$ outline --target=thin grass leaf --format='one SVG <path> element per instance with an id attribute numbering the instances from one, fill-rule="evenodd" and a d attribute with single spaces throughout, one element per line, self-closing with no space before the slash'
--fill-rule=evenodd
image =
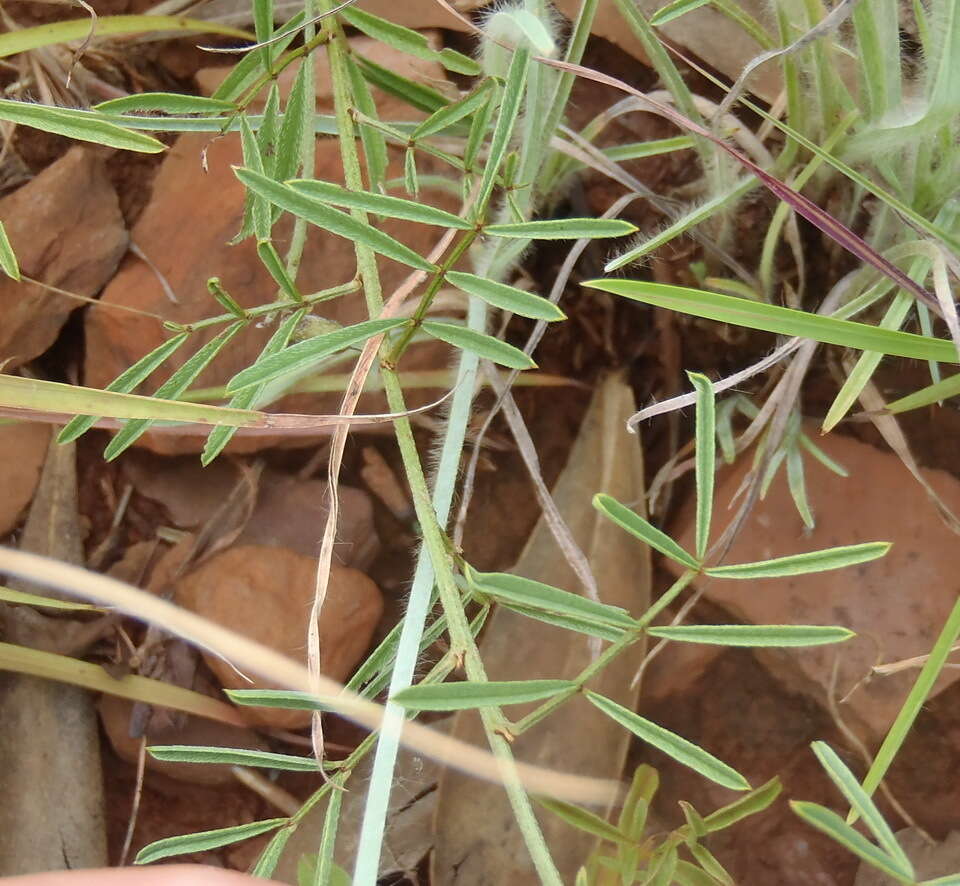
<path id="1" fill-rule="evenodd" d="M 249 32 L 212 21 L 175 16 L 133 15 L 97 16 L 96 37 L 118 36 L 142 33 L 172 32 L 189 33 L 212 33 L 248 40 L 254 37 Z M 90 30 L 90 18 L 82 18 L 55 22 L 14 30 L 0 35 L 0 59 L 39 48 L 86 38 Z"/>
<path id="2" fill-rule="evenodd" d="M 24 674 L 77 686 L 118 697 L 165 707 L 236 726 L 246 725 L 235 708 L 218 699 L 162 681 L 131 674 L 118 679 L 110 676 L 102 666 L 66 656 L 25 647 L 15 644 L 0 642 L 0 670 Z"/>
<path id="3" fill-rule="evenodd" d="M 108 100 L 93 106 L 94 110 L 111 114 L 148 111 L 172 114 L 219 114 L 225 111 L 231 111 L 235 109 L 234 103 L 213 98 L 161 92 L 151 92 L 130 95 Z"/>
<path id="4" fill-rule="evenodd" d="M 895 415 L 932 405 L 951 398 L 960 395 L 960 373 L 949 377 L 889 403 L 886 408 L 886 413 Z"/>
<path id="5" fill-rule="evenodd" d="M 865 351 L 874 351 L 908 358 L 953 363 L 960 362 L 955 346 L 951 342 L 893 330 L 886 330 L 866 324 L 817 315 L 782 307 L 685 287 L 639 281 L 615 279 L 585 281 L 582 285 L 619 295 L 648 304 L 703 318 L 783 335 L 794 336 Z"/>
<path id="6" fill-rule="evenodd" d="M 476 76 L 482 73 L 480 65 L 469 57 L 450 49 L 434 50 L 423 34 L 377 16 L 355 6 L 350 6 L 341 10 L 340 14 L 348 23 L 368 36 L 404 53 L 423 60 L 440 62 L 447 70 L 469 76 Z"/>
<path id="7" fill-rule="evenodd" d="M 637 628 L 637 623 L 626 610 L 606 604 L 529 579 L 504 573 L 478 573 L 470 571 L 470 580 L 477 590 L 487 595 L 523 606 L 583 619 L 589 621 L 621 627 L 628 630 Z"/>
<path id="8" fill-rule="evenodd" d="M 822 645 L 846 641 L 855 636 L 854 632 L 840 626 L 750 625 L 682 625 L 675 626 L 647 628 L 647 633 L 653 637 L 675 641 L 727 646 L 759 648 L 766 647 L 801 647 Z"/>
<path id="9" fill-rule="evenodd" d="M 271 878 L 291 836 L 296 832 L 296 826 L 282 828 L 274 835 L 263 850 L 250 874 L 253 878 L 264 879 Z"/>
<path id="10" fill-rule="evenodd" d="M 122 373 L 105 388 L 106 392 L 129 393 L 142 383 L 188 339 L 189 333 L 181 333 L 159 346 L 136 362 Z M 60 444 L 73 441 L 90 429 L 99 417 L 78 415 L 64 426 L 57 438 Z"/>
<path id="11" fill-rule="evenodd" d="M 543 807 L 579 831 L 589 834 L 603 840 L 619 844 L 632 842 L 630 838 L 624 834 L 615 826 L 594 813 L 573 804 L 549 798 L 536 798 L 539 805 Z"/>
<path id="12" fill-rule="evenodd" d="M 565 319 L 566 315 L 549 300 L 538 295 L 501 283 L 469 273 L 454 271 L 448 271 L 445 276 L 448 281 L 462 291 L 477 297 L 491 305 L 529 318 L 553 321 Z"/>
<path id="13" fill-rule="evenodd" d="M 294 191 L 320 203 L 359 209 L 382 216 L 401 219 L 419 223 L 463 230 L 472 230 L 475 225 L 452 213 L 414 201 L 396 197 L 366 192 L 352 191 L 334 183 L 316 180 L 295 180 L 285 183 Z"/>
<path id="14" fill-rule="evenodd" d="M 498 237 L 542 240 L 595 239 L 619 237 L 636 233 L 637 227 L 622 219 L 610 219 L 570 218 L 568 219 L 548 219 L 509 224 L 496 224 L 485 226 L 484 233 Z"/>
<path id="15" fill-rule="evenodd" d="M 782 791 L 782 787 L 779 778 L 775 777 L 764 785 L 756 789 L 749 794 L 704 817 L 703 822 L 708 833 L 724 830 L 741 820 L 763 811 L 775 801 Z"/>
<path id="16" fill-rule="evenodd" d="M 16 281 L 20 281 L 21 275 L 17 259 L 9 239 L 2 221 L 0 221 L 0 267 L 6 275 Z"/>
<path id="17" fill-rule="evenodd" d="M 356 64 L 366 81 L 386 93 L 403 101 L 421 111 L 430 114 L 449 104 L 448 99 L 440 92 L 412 79 L 401 76 L 353 51 L 351 54 Z"/>
<path id="18" fill-rule="evenodd" d="M 85 111 L 0 99 L 0 120 L 6 121 L 78 140 L 115 148 L 145 153 L 158 153 L 165 150 L 163 143 L 152 137 L 139 132 L 131 131 L 104 119 L 95 111 Z"/>
<path id="19" fill-rule="evenodd" d="M 407 688 L 392 696 L 391 700 L 409 710 L 452 711 L 526 703 L 550 698 L 562 692 L 577 688 L 576 682 L 565 680 L 531 680 L 527 681 L 485 682 L 461 682 L 430 684 L 421 684 Z"/>
<path id="20" fill-rule="evenodd" d="M 607 494 L 596 494 L 593 499 L 593 506 L 608 518 L 622 528 L 662 554 L 692 570 L 699 571 L 700 563 L 682 548 L 671 538 L 632 510 Z"/>
<path id="21" fill-rule="evenodd" d="M 701 748 L 670 731 L 644 718 L 611 700 L 591 691 L 585 691 L 586 698 L 599 709 L 645 742 L 652 745 L 678 762 L 692 769 L 708 779 L 731 790 L 750 791 L 750 785 L 738 772 Z"/>
<path id="22" fill-rule="evenodd" d="M 259 365 L 261 361 L 283 350 L 287 345 L 291 336 L 307 311 L 303 309 L 288 316 L 278 327 L 252 365 Z M 236 433 L 236 429 L 228 426 L 221 426 L 213 429 L 208 437 L 201 455 L 201 463 L 205 466 L 212 462 L 223 450 Z M 257 400 L 264 390 L 265 385 L 253 385 L 242 390 L 235 394 L 228 403 L 229 408 L 248 409 L 257 405 Z"/>
<path id="23" fill-rule="evenodd" d="M 703 571 L 711 577 L 733 579 L 748 579 L 793 576 L 828 571 L 875 560 L 884 556 L 891 546 L 888 542 L 873 542 L 849 546 L 844 546 L 750 563 L 707 568 Z"/>
<path id="24" fill-rule="evenodd" d="M 687 374 L 697 393 L 695 425 L 696 522 L 695 528 L 696 542 L 696 559 L 701 562 L 706 555 L 709 539 L 712 515 L 715 469 L 715 431 L 716 427 L 715 410 L 715 401 L 712 383 L 705 375 L 694 373 Z"/>
<path id="25" fill-rule="evenodd" d="M 688 136 L 677 136 L 669 138 L 649 140 L 641 142 L 635 142 L 604 148 L 602 152 L 609 159 L 617 163 L 660 155 L 676 151 L 689 149 L 693 147 L 693 140 Z"/>
<path id="26" fill-rule="evenodd" d="M 459 325 L 425 320 L 421 325 L 422 330 L 427 334 L 460 349 L 469 351 L 500 365 L 519 370 L 536 368 L 537 364 L 529 356 L 519 349 L 492 336 Z"/>
<path id="27" fill-rule="evenodd" d="M 834 812 L 818 804 L 804 801 L 790 801 L 790 806 L 797 815 L 811 826 L 820 831 L 867 863 L 904 884 L 912 884 L 913 880 L 910 870 L 902 867 L 898 862 L 843 821 L 841 817 Z"/>
<path id="28" fill-rule="evenodd" d="M 960 636 L 960 598 L 955 603 L 934 645 L 915 682 L 882 743 L 863 781 L 863 789 L 869 796 L 877 789 L 910 732 L 917 716 L 930 693 Z"/>
<path id="29" fill-rule="evenodd" d="M 289 819 L 283 818 L 275 818 L 226 828 L 184 835 L 158 840 L 141 849 L 134 860 L 134 864 L 147 864 L 169 857 L 214 849 L 233 844 L 273 830 L 286 824 Z"/>
<path id="30" fill-rule="evenodd" d="M 219 354 L 228 343 L 247 325 L 242 321 L 233 324 L 197 351 L 156 390 L 152 397 L 159 400 L 176 400 L 196 379 Z M 145 433 L 153 422 L 148 419 L 130 420 L 113 438 L 104 451 L 104 459 L 111 461 L 124 451 Z"/>
<path id="31" fill-rule="evenodd" d="M 287 185 L 276 182 L 249 169 L 235 169 L 236 176 L 250 189 L 275 205 L 325 230 L 350 240 L 364 244 L 375 252 L 419 270 L 434 271 L 435 267 L 413 250 L 381 231 L 348 215 L 307 197 Z"/>
<path id="32" fill-rule="evenodd" d="M 585 619 L 548 612 L 544 610 L 511 604 L 501 601 L 501 605 L 527 617 L 579 633 L 600 638 L 612 642 L 617 642 L 623 638 L 625 630 Z"/>
<path id="33" fill-rule="evenodd" d="M 914 873 L 913 866 L 897 841 L 892 830 L 869 796 L 863 789 L 854 775 L 829 745 L 822 741 L 814 741 L 811 746 L 819 761 L 831 779 L 849 803 L 853 812 L 860 816 L 883 850 L 904 871 L 913 879 Z"/>
<path id="34" fill-rule="evenodd" d="M 238 705 L 247 706 L 275 708 L 290 710 L 326 711 L 335 709 L 333 705 L 322 702 L 312 695 L 303 692 L 292 690 L 250 689 L 224 689 L 225 694 Z"/>
<path id="35" fill-rule="evenodd" d="M 708 4 L 711 0 L 674 0 L 656 11 L 649 20 L 650 25 L 657 27 L 662 26 L 676 19 L 689 12 Z"/>
<path id="36" fill-rule="evenodd" d="M 220 764 L 274 769 L 288 771 L 317 772 L 320 768 L 316 758 L 258 751 L 256 750 L 182 745 L 148 747 L 147 752 L 155 759 L 168 762 Z"/>
<path id="37" fill-rule="evenodd" d="M 406 319 L 394 318 L 382 320 L 370 320 L 332 332 L 307 339 L 266 357 L 235 375 L 226 385 L 227 392 L 232 394 L 250 386 L 263 384 L 284 376 L 300 372 L 314 365 L 324 357 L 360 343 L 372 337 L 408 323 Z"/>
<path id="38" fill-rule="evenodd" d="M 148 419 L 157 421 L 197 423 L 214 426 L 227 425 L 233 427 L 264 427 L 268 422 L 267 414 L 254 411 L 228 408 L 191 402 L 158 400 L 152 397 L 113 392 L 37 379 L 0 375 L 0 406 L 34 412 L 47 412 L 85 417 L 91 413 L 118 419 Z"/>
<path id="39" fill-rule="evenodd" d="M 413 141 L 429 137 L 449 128 L 480 109 L 484 104 L 491 101 L 494 82 L 490 79 L 485 79 L 463 98 L 437 110 L 415 128 L 411 135 Z"/>
<path id="40" fill-rule="evenodd" d="M 0 601 L 13 604 L 56 609 L 68 611 L 85 611 L 102 612 L 106 611 L 103 607 L 77 602 L 57 599 L 15 590 L 0 585 Z"/>

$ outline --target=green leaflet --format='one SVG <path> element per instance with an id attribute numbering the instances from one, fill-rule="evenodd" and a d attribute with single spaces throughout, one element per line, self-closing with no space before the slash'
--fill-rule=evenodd
<path id="1" fill-rule="evenodd" d="M 319 771 L 319 765 L 314 757 L 305 757 L 246 749 L 239 749 L 185 745 L 147 747 L 148 753 L 157 760 L 173 762 L 220 764 L 266 768 L 289 771 Z"/>
<path id="2" fill-rule="evenodd" d="M 644 718 L 611 700 L 588 690 L 585 694 L 589 701 L 606 714 L 646 742 L 654 746 L 683 765 L 687 766 L 716 783 L 733 790 L 750 790 L 749 784 L 738 772 L 703 749 L 670 731 Z"/>
<path id="3" fill-rule="evenodd" d="M 525 703 L 550 698 L 564 691 L 576 688 L 577 684 L 566 680 L 531 680 L 503 682 L 460 682 L 421 684 L 404 689 L 392 697 L 392 701 L 410 710 L 451 711 Z"/>
<path id="4" fill-rule="evenodd" d="M 266 357 L 235 375 L 226 386 L 227 392 L 232 394 L 253 385 L 259 385 L 283 376 L 301 371 L 315 364 L 324 357 L 409 322 L 405 318 L 367 321 L 329 333 L 312 337 Z"/>
<path id="5" fill-rule="evenodd" d="M 631 223 L 618 219 L 569 218 L 540 220 L 510 224 L 495 224 L 486 226 L 484 230 L 485 234 L 501 237 L 545 240 L 588 239 L 608 238 L 625 236 L 635 233 L 638 229 Z"/>
<path id="6" fill-rule="evenodd" d="M 678 626 L 648 628 L 647 632 L 650 636 L 674 641 L 738 647 L 802 647 L 843 642 L 855 636 L 854 632 L 840 626 L 794 625 L 682 625 Z"/>
<path id="7" fill-rule="evenodd" d="M 236 175 L 252 191 L 277 206 L 315 225 L 344 238 L 363 243 L 375 252 L 419 270 L 434 271 L 435 267 L 411 249 L 383 232 L 340 211 L 308 198 L 291 187 L 272 180 L 250 169 L 235 169 Z"/>
<path id="8" fill-rule="evenodd" d="M 496 338 L 459 325 L 432 321 L 423 321 L 421 327 L 425 333 L 460 349 L 469 351 L 500 365 L 519 370 L 535 368 L 537 364 L 521 350 Z"/>
<path id="9" fill-rule="evenodd" d="M 593 506 L 613 522 L 659 552 L 692 570 L 699 570 L 700 566 L 697 560 L 688 553 L 668 536 L 633 511 L 607 494 L 596 494 L 593 499 Z"/>
<path id="10" fill-rule="evenodd" d="M 445 276 L 448 281 L 462 291 L 475 296 L 494 306 L 529 318 L 553 321 L 565 319 L 565 314 L 549 300 L 535 294 L 472 274 L 458 271 L 448 271 Z"/>
<path id="11" fill-rule="evenodd" d="M 159 153 L 166 149 L 159 140 L 142 133 L 131 131 L 104 119 L 95 111 L 83 111 L 8 100 L 0 100 L 0 119 L 81 141 L 92 142 L 103 146 L 146 153 Z"/>
<path id="12" fill-rule="evenodd" d="M 706 568 L 703 573 L 716 578 L 739 579 L 748 579 L 792 576 L 826 571 L 871 561 L 884 556 L 892 545 L 884 542 L 874 542 L 849 546 L 845 546 L 750 563 Z"/>
<path id="13" fill-rule="evenodd" d="M 283 818 L 276 818 L 237 826 L 191 834 L 187 834 L 159 840 L 143 848 L 135 858 L 134 864 L 146 864 L 173 856 L 208 850 L 232 844 L 273 830 L 286 824 L 289 819 Z"/>

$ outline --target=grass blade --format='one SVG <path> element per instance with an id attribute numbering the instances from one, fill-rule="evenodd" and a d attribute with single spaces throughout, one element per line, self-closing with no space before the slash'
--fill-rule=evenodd
<path id="1" fill-rule="evenodd" d="M 295 831 L 295 827 L 285 827 L 277 832 L 271 839 L 259 857 L 250 875 L 256 879 L 267 879 L 271 878 L 290 838 Z"/>
<path id="2" fill-rule="evenodd" d="M 313 365 L 324 357 L 364 341 L 369 338 L 406 324 L 408 320 L 398 318 L 392 319 L 367 321 L 329 333 L 313 337 L 293 345 L 256 363 L 238 373 L 227 383 L 226 390 L 231 394 L 254 385 L 260 385 L 286 375 L 299 372 Z"/>
<path id="3" fill-rule="evenodd" d="M 675 0 L 660 8 L 649 20 L 650 25 L 657 27 L 662 26 L 680 17 L 685 14 L 709 3 L 712 0 Z"/>
<path id="4" fill-rule="evenodd" d="M 631 280 L 602 279 L 587 281 L 583 285 L 681 313 L 783 335 L 794 336 L 865 351 L 874 351 L 909 358 L 950 363 L 960 363 L 956 349 L 951 342 L 834 318 L 691 288 Z"/>
<path id="5" fill-rule="evenodd" d="M 435 267 L 411 249 L 383 232 L 340 211 L 308 198 L 287 185 L 276 182 L 252 170 L 240 168 L 235 170 L 236 175 L 248 188 L 275 205 L 313 224 L 339 236 L 366 245 L 375 252 L 419 270 L 434 271 Z"/>
<path id="6" fill-rule="evenodd" d="M 491 100 L 493 84 L 492 79 L 485 79 L 471 92 L 461 99 L 436 111 L 416 127 L 411 135 L 411 139 L 415 141 L 433 135 L 450 127 L 472 114 Z"/>
<path id="7" fill-rule="evenodd" d="M 616 524 L 662 554 L 692 570 L 700 571 L 700 563 L 682 548 L 672 539 L 633 511 L 607 494 L 596 494 L 593 499 L 593 506 Z"/>
<path id="8" fill-rule="evenodd" d="M 313 696 L 306 693 L 292 690 L 250 689 L 230 690 L 225 688 L 224 693 L 238 705 L 277 708 L 289 710 L 300 710 L 321 711 L 332 710 L 331 706 L 319 701 Z"/>
<path id="9" fill-rule="evenodd" d="M 409 710 L 452 711 L 524 703 L 546 699 L 577 686 L 576 682 L 565 680 L 530 680 L 526 681 L 482 682 L 460 682 L 433 684 L 422 684 L 408 688 L 392 696 L 391 700 Z"/>
<path id="10" fill-rule="evenodd" d="M 888 542 L 873 542 L 849 546 L 844 546 L 750 563 L 707 568 L 703 571 L 711 577 L 733 579 L 749 579 L 793 576 L 832 570 L 867 562 L 883 557 L 891 546 Z"/>
<path id="11" fill-rule="evenodd" d="M 246 31 L 211 21 L 176 16 L 129 15 L 97 16 L 96 37 L 102 37 L 167 31 L 185 33 L 214 33 L 246 40 L 253 39 L 253 35 Z M 53 22 L 8 32 L 0 36 L 0 59 L 38 48 L 76 40 L 84 40 L 90 32 L 90 18 L 84 18 Z"/>
<path id="12" fill-rule="evenodd" d="M 633 733 L 642 740 L 657 748 L 678 762 L 692 769 L 715 783 L 732 790 L 745 791 L 750 790 L 750 784 L 735 770 L 698 746 L 601 695 L 588 691 L 584 694 L 592 704 Z"/>
<path id="13" fill-rule="evenodd" d="M 469 273 L 454 271 L 448 271 L 445 276 L 448 281 L 462 291 L 477 297 L 494 306 L 528 318 L 545 320 L 549 322 L 565 319 L 565 314 L 549 300 L 538 295 L 501 283 Z"/>
<path id="14" fill-rule="evenodd" d="M 697 392 L 695 427 L 696 477 L 696 558 L 701 562 L 705 557 L 709 540 L 714 490 L 715 460 L 716 439 L 715 434 L 715 402 L 712 384 L 706 376 L 695 373 L 687 373 Z"/>
<path id="15" fill-rule="evenodd" d="M 459 325 L 430 321 L 425 321 L 420 325 L 424 332 L 457 348 L 471 352 L 500 365 L 519 370 L 535 368 L 537 364 L 527 354 L 515 347 L 496 338 Z"/>
<path id="16" fill-rule="evenodd" d="M 676 626 L 647 628 L 647 632 L 650 636 L 674 641 L 738 647 L 803 647 L 829 644 L 846 641 L 855 636 L 854 632 L 841 626 L 795 625 L 682 625 Z"/>
<path id="17" fill-rule="evenodd" d="M 133 864 L 146 864 L 173 856 L 209 850 L 233 844 L 273 830 L 287 823 L 287 818 L 276 818 L 232 827 L 172 837 L 156 841 L 143 848 L 136 856 Z"/>

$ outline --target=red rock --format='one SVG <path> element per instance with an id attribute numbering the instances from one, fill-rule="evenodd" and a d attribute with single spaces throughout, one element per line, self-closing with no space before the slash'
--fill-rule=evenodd
<path id="1" fill-rule="evenodd" d="M 316 560 L 279 547 L 244 545 L 217 554 L 177 583 L 176 602 L 207 618 L 300 661 L 306 662 L 307 619 L 314 596 Z M 367 650 L 384 606 L 377 586 L 359 570 L 333 565 L 326 599 L 320 618 L 321 667 L 325 675 L 342 682 L 350 675 Z M 251 715 L 264 724 L 284 728 L 301 728 L 310 722 L 310 712 L 250 708 Z M 219 657 L 205 654 L 206 662 L 225 688 L 277 688 L 254 677 L 252 685 Z"/>
<path id="2" fill-rule="evenodd" d="M 114 273 L 127 248 L 128 237 L 116 195 L 99 156 L 90 149 L 75 147 L 28 183 L 0 201 L 0 215 L 24 275 L 84 297 L 94 297 Z M 36 284 L 0 276 L 0 361 L 7 371 L 40 355 L 53 343 L 70 313 L 83 303 L 47 290 Z"/>
<path id="3" fill-rule="evenodd" d="M 890 662 L 928 653 L 956 599 L 956 536 L 943 524 L 927 495 L 894 456 L 849 438 L 827 435 L 816 442 L 851 473 L 847 479 L 840 478 L 809 457 L 805 459 L 807 491 L 818 525 L 807 533 L 791 499 L 782 470 L 763 501 L 758 503 L 724 562 L 731 565 L 838 546 L 874 541 L 893 542 L 892 550 L 879 561 L 814 575 L 750 581 L 712 579 L 706 586 L 706 596 L 743 622 L 759 624 L 840 624 L 857 632 L 858 636 L 845 644 L 764 653 L 761 658 L 790 685 L 825 701 L 835 660 L 839 656 L 838 698 L 844 697 L 879 661 Z M 868 728 L 874 738 L 883 735 L 898 712 L 917 674 L 909 669 L 896 675 L 875 677 L 858 687 L 840 712 Z M 714 510 L 715 536 L 724 529 L 731 512 L 727 510 L 751 462 L 749 456 L 719 475 Z M 952 510 L 960 513 L 960 481 L 943 471 L 924 470 L 925 477 Z M 673 537 L 689 550 L 693 547 L 693 501 L 686 503 L 672 528 Z M 960 677 L 956 670 L 945 670 L 933 691 L 937 693 Z"/>
<path id="4" fill-rule="evenodd" d="M 0 498 L 0 536 L 6 535 L 16 526 L 24 510 L 32 501 L 47 454 L 50 432 L 49 426 L 25 423 L 0 425 L 0 488 L 3 492 Z"/>

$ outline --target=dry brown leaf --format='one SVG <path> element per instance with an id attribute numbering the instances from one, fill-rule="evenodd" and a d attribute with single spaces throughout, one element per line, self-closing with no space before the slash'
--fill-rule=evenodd
<path id="1" fill-rule="evenodd" d="M 639 614 L 649 606 L 650 571 L 648 550 L 598 514 L 591 504 L 592 495 L 601 490 L 627 502 L 644 500 L 642 451 L 637 437 L 625 433 L 623 424 L 634 408 L 632 393 L 621 375 L 608 377 L 595 394 L 567 464 L 553 491 L 555 502 L 592 568 L 602 601 Z M 438 805 L 432 882 L 439 885 L 536 882 L 536 874 L 502 788 L 478 783 L 448 770 L 442 778 Z M 630 735 L 578 696 L 543 723 L 516 739 L 513 747 L 518 759 L 584 775 L 618 778 L 622 770 Z M 486 629 L 481 649 L 489 680 L 573 678 L 591 661 L 589 639 L 503 609 L 494 612 Z M 514 572 L 570 591 L 578 587 L 577 579 L 561 554 L 545 521 L 541 517 Z M 545 837 L 564 882 L 570 882 L 592 848 L 592 841 L 557 818 L 540 815 Z M 591 684 L 591 688 L 632 708 L 637 694 L 629 686 L 644 650 L 637 644 L 613 663 Z M 457 715 L 453 733 L 459 739 L 482 745 L 485 736 L 475 711 Z"/>

